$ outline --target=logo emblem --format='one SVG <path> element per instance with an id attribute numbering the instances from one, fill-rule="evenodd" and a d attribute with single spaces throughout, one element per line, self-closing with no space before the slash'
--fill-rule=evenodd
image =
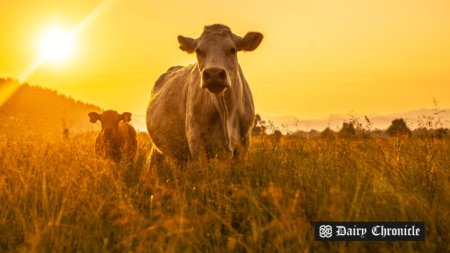
<path id="1" fill-rule="evenodd" d="M 319 228 L 319 236 L 322 238 L 328 238 L 332 237 L 332 227 L 329 225 L 321 225 Z"/>

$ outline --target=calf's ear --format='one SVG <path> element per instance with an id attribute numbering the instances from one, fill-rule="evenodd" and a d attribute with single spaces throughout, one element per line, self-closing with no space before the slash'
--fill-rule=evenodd
<path id="1" fill-rule="evenodd" d="M 132 114 L 128 112 L 125 112 L 121 114 L 119 118 L 121 120 L 127 123 L 128 123 L 132 120 L 131 119 Z"/>
<path id="2" fill-rule="evenodd" d="M 257 32 L 248 32 L 243 38 L 236 36 L 237 37 L 236 42 L 236 44 L 238 51 L 254 51 L 260 44 L 262 42 L 263 36 L 261 33 Z"/>
<path id="3" fill-rule="evenodd" d="M 178 37 L 178 41 L 180 45 L 180 47 L 179 47 L 181 50 L 186 52 L 190 54 L 194 52 L 194 51 L 197 46 L 197 39 L 193 39 L 188 37 L 186 37 L 179 35 Z"/>
<path id="4" fill-rule="evenodd" d="M 99 114 L 95 112 L 91 112 L 87 115 L 90 117 L 90 121 L 91 123 L 95 123 L 98 121 L 96 120 L 101 120 L 102 114 Z"/>

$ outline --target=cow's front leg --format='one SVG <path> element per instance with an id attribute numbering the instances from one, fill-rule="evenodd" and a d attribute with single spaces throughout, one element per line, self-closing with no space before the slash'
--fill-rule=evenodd
<path id="1" fill-rule="evenodd" d="M 207 161 L 208 157 L 206 143 L 202 140 L 201 135 L 201 134 L 195 131 L 189 131 L 188 134 L 188 142 L 190 154 L 192 161 L 196 161 L 200 160 L 203 161 Z"/>

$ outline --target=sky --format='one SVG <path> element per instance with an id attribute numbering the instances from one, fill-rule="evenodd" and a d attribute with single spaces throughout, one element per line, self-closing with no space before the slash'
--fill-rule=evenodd
<path id="1" fill-rule="evenodd" d="M 150 96 L 151 88 L 158 77 L 172 66 L 194 64 L 197 57 L 182 52 L 177 41 L 178 34 L 195 38 L 201 34 L 204 25 L 219 23 L 229 26 L 233 33 L 243 37 L 249 30 L 264 33 L 264 39 L 256 51 L 237 54 L 239 62 L 251 87 L 257 112 L 264 116 L 295 116 L 300 119 L 322 119 L 334 114 L 345 114 L 351 111 L 357 114 L 389 114 L 434 107 L 433 98 L 437 100 L 441 108 L 450 108 L 450 1 L 425 1 L 419 0 L 397 1 L 336 1 L 330 0 L 296 1 L 211 1 L 193 0 L 189 1 L 107 0 L 103 1 L 85 0 L 42 0 L 38 1 L 0 0 L 0 77 L 15 77 L 25 82 L 51 88 L 80 100 L 98 105 L 103 108 L 144 115 Z M 51 30 L 71 34 L 72 52 L 59 61 L 42 60 L 42 42 Z"/>

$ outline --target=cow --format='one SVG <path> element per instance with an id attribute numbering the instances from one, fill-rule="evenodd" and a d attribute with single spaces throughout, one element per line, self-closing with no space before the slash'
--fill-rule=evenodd
<path id="1" fill-rule="evenodd" d="M 153 147 L 150 154 L 148 168 L 155 161 L 168 157 L 179 161 L 196 160 L 202 157 L 218 157 L 219 159 L 240 158 L 246 155 L 248 151 L 255 114 L 253 98 L 249 85 L 238 62 L 237 55 L 239 51 L 253 51 L 259 46 L 263 38 L 262 34 L 258 32 L 249 32 L 242 38 L 232 33 L 229 27 L 219 24 L 205 26 L 200 37 L 195 39 L 182 36 L 178 36 L 179 48 L 189 54 L 196 53 L 197 62 L 186 67 L 178 66 L 171 67 L 167 72 L 161 75 L 152 88 L 151 95 L 146 114 L 146 121 L 147 129 L 153 143 Z"/>
<path id="2" fill-rule="evenodd" d="M 123 158 L 123 154 L 125 154 L 125 158 L 127 162 L 132 162 L 136 154 L 137 146 L 137 137 L 135 129 L 130 124 L 132 113 L 126 112 L 118 115 L 117 111 L 108 110 L 100 114 L 91 111 L 88 115 L 91 123 L 101 122 L 102 129 L 98 133 L 95 142 L 95 150 L 96 156 L 108 159 L 111 159 L 118 162 Z"/>

